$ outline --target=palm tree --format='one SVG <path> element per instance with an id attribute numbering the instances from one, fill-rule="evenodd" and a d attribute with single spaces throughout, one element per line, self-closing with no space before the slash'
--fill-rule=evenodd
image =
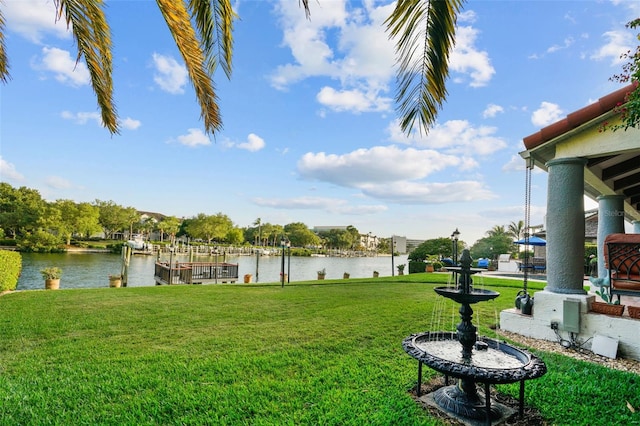
<path id="1" fill-rule="evenodd" d="M 524 222 L 525 221 L 521 220 L 517 222 L 517 223 L 513 221 L 508 225 L 508 234 L 515 240 L 519 240 L 524 237 L 524 233 L 525 231 L 524 226 Z"/>
<path id="2" fill-rule="evenodd" d="M 448 75 L 448 60 L 454 41 L 456 19 L 464 0 L 398 0 L 396 7 L 386 22 L 390 37 L 397 39 L 396 46 L 399 88 L 396 96 L 403 132 L 410 133 L 416 120 L 420 120 L 420 130 L 427 131 L 429 126 L 435 122 L 436 115 L 446 97 L 445 81 Z M 200 106 L 206 132 L 212 134 L 221 129 L 222 124 L 212 76 L 217 66 L 221 65 L 227 77 L 231 77 L 233 42 L 233 25 L 236 15 L 232 8 L 232 0 L 155 0 L 182 56 Z M 77 60 L 85 59 L 104 125 L 113 135 L 120 132 L 113 95 L 111 34 L 104 12 L 105 0 L 54 0 L 57 19 L 63 19 L 71 28 L 78 50 Z M 4 43 L 5 20 L 0 10 L 0 80 L 5 83 L 10 79 L 9 63 Z M 309 0 L 300 0 L 308 19 L 310 15 Z"/>
<path id="3" fill-rule="evenodd" d="M 492 229 L 486 232 L 487 236 L 490 237 L 497 237 L 509 235 L 507 231 L 503 225 L 495 225 Z"/>

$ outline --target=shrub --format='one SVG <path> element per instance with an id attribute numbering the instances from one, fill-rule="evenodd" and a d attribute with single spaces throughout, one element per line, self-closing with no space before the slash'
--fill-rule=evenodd
<path id="1" fill-rule="evenodd" d="M 426 264 L 422 261 L 410 261 L 408 262 L 409 270 L 409 274 L 416 273 L 424 273 L 426 269 Z"/>
<path id="2" fill-rule="evenodd" d="M 43 230 L 38 230 L 33 233 L 28 235 L 18 244 L 18 248 L 22 251 L 31 252 L 40 252 L 44 253 L 53 252 L 63 252 L 62 242 L 61 238 Z"/>
<path id="3" fill-rule="evenodd" d="M 0 250 L 0 265 L 4 265 L 0 270 L 0 291 L 14 290 L 17 286 L 19 276 L 20 276 L 22 265 L 22 261 L 20 253 L 12 251 Z"/>

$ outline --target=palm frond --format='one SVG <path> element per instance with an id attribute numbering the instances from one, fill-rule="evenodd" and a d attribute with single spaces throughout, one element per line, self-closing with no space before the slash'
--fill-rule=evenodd
<path id="1" fill-rule="evenodd" d="M 1 10 L 0 11 L 0 79 L 3 83 L 7 83 L 10 78 L 9 71 L 9 64 L 5 44 L 4 29 L 5 31 L 5 20 Z"/>
<path id="2" fill-rule="evenodd" d="M 58 17 L 64 16 L 67 26 L 71 25 L 74 38 L 78 46 L 78 52 L 77 61 L 84 57 L 101 112 L 102 124 L 113 134 L 119 133 L 117 115 L 113 99 L 112 62 L 112 51 L 110 31 L 103 8 L 104 4 L 103 0 L 55 0 L 56 12 Z"/>
<path id="3" fill-rule="evenodd" d="M 206 132 L 212 134 L 222 126 L 219 110 L 212 80 L 207 72 L 205 55 L 192 25 L 186 5 L 183 0 L 156 0 L 163 16 L 182 56 L 201 108 L 201 117 L 204 122 Z"/>
<path id="4" fill-rule="evenodd" d="M 449 73 L 449 56 L 455 42 L 455 25 L 457 16 L 464 0 L 398 0 L 396 7 L 385 23 L 391 38 L 397 39 L 396 45 L 398 90 L 396 96 L 397 108 L 401 118 L 401 129 L 406 134 L 411 133 L 416 120 L 419 120 L 420 130 L 426 133 L 434 122 L 447 94 L 445 83 Z"/>
<path id="5" fill-rule="evenodd" d="M 233 24 L 237 16 L 232 7 L 230 0 L 218 0 L 212 2 L 208 0 L 189 0 L 189 9 L 193 17 L 206 61 L 209 72 L 212 76 L 219 63 L 229 79 L 231 77 L 232 69 L 233 39 Z"/>

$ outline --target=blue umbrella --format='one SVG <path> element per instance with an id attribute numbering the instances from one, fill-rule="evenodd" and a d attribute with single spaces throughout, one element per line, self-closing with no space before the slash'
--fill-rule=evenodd
<path id="1" fill-rule="evenodd" d="M 546 246 L 546 240 L 536 236 L 530 236 L 532 237 L 520 239 L 514 243 L 519 244 L 521 244 L 525 245 L 526 244 L 534 246 Z"/>

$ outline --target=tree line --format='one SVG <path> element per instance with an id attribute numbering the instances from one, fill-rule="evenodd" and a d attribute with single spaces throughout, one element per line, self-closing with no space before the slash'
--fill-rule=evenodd
<path id="1" fill-rule="evenodd" d="M 235 245 L 252 244 L 256 246 L 279 246 L 283 237 L 292 247 L 324 247 L 346 250 L 364 250 L 361 244 L 359 231 L 354 226 L 315 233 L 302 222 L 296 222 L 283 225 L 265 223 L 259 218 L 249 227 L 239 227 L 224 213 L 209 214 L 201 213 L 189 218 L 143 213 L 132 207 L 126 207 L 111 201 L 96 200 L 91 203 L 61 199 L 51 202 L 45 201 L 37 190 L 25 187 L 15 188 L 4 182 L 0 182 L 0 238 L 7 244 L 16 245 L 23 251 L 55 251 L 70 245 L 76 240 L 88 240 L 96 237 L 107 240 L 129 238 L 137 234 L 149 241 L 155 235 L 160 243 L 175 244 L 178 237 L 209 244 L 220 244 Z M 379 248 L 388 247 L 388 243 L 382 239 Z"/>
<path id="2" fill-rule="evenodd" d="M 496 225 L 486 232 L 484 237 L 478 240 L 472 245 L 468 247 L 464 241 L 453 240 L 449 237 L 443 237 L 427 240 L 422 243 L 409 254 L 409 260 L 415 261 L 436 260 L 452 257 L 455 244 L 457 244 L 457 252 L 460 253 L 465 248 L 469 248 L 471 256 L 475 259 L 483 258 L 496 259 L 498 255 L 506 253 L 519 255 L 519 247 L 513 243 L 525 237 L 525 232 L 524 221 L 521 220 L 507 225 Z"/>

